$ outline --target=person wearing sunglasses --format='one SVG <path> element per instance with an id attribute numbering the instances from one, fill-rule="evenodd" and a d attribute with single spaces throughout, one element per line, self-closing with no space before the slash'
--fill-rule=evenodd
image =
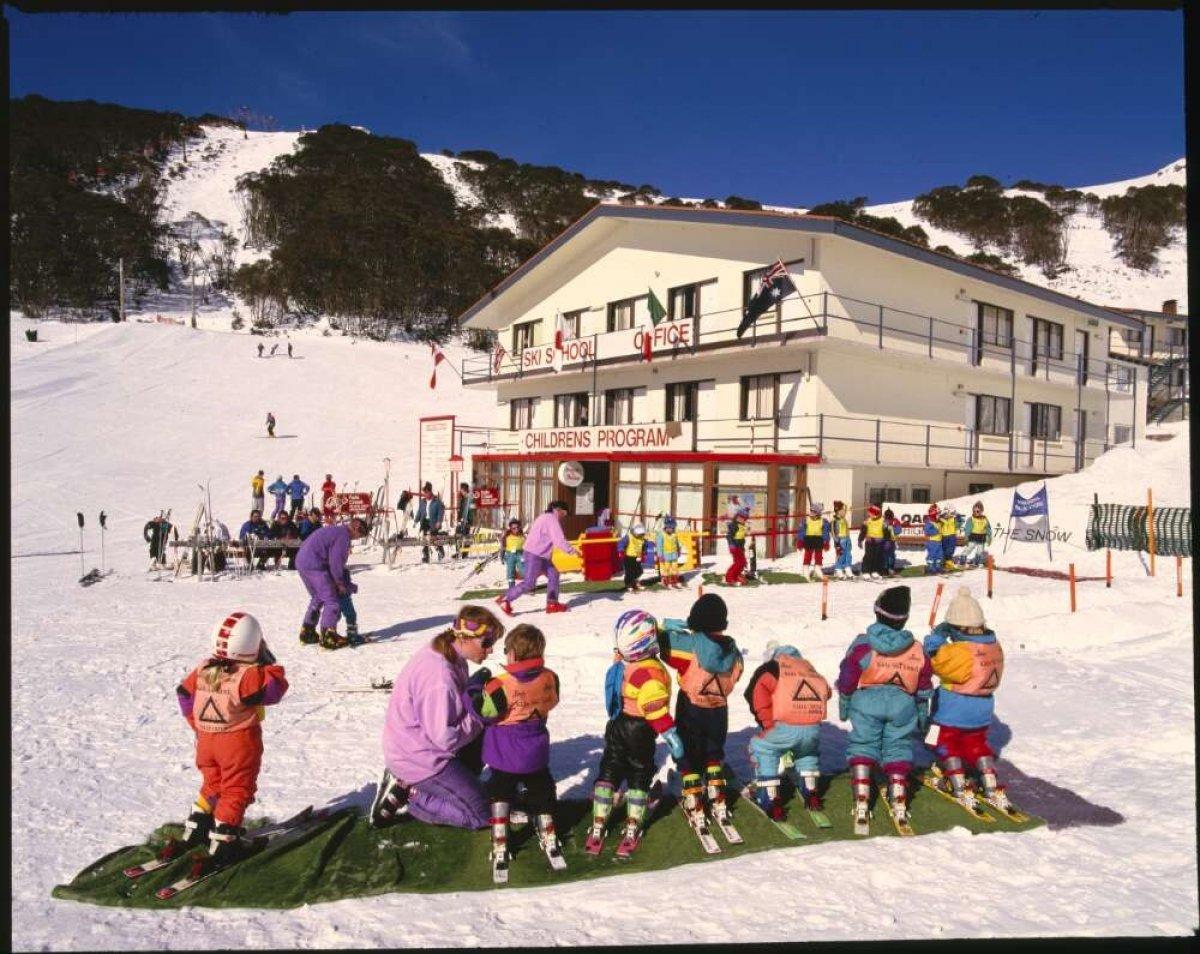
<path id="1" fill-rule="evenodd" d="M 488 828 L 490 820 L 488 797 L 478 777 L 482 767 L 481 740 L 484 722 L 474 706 L 470 690 L 491 676 L 485 669 L 469 680 L 467 662 L 482 664 L 506 630 L 493 613 L 481 606 L 463 606 L 451 626 L 415 652 L 396 678 L 388 706 L 382 740 L 385 766 L 371 810 L 371 825 L 382 828 L 406 812 L 424 822 L 473 829 Z"/>

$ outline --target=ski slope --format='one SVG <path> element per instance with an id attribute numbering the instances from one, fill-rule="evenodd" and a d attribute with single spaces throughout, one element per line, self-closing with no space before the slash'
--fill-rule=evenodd
<path id="1" fill-rule="evenodd" d="M 1176 599 L 1171 560 L 1149 579 L 1135 554 L 1115 554 L 1116 584 L 1080 583 L 1080 612 L 1070 614 L 1065 583 L 997 572 L 995 599 L 980 600 L 1007 653 L 992 739 L 1014 796 L 1052 821 L 1034 833 L 972 837 L 963 830 L 928 836 L 792 848 L 670 871 L 551 887 L 439 896 L 393 895 L 281 911 L 193 909 L 163 912 L 101 908 L 51 899 L 50 890 L 111 849 L 141 841 L 160 822 L 184 818 L 198 785 L 190 731 L 178 715 L 173 686 L 208 649 L 212 625 L 234 608 L 257 615 L 292 687 L 264 725 L 266 753 L 252 816 L 285 816 L 310 803 L 368 805 L 380 770 L 386 694 L 331 692 L 396 674 L 411 654 L 451 620 L 465 567 L 410 563 L 389 572 L 369 550 L 352 556 L 361 625 L 382 638 L 358 650 L 325 654 L 295 637 L 306 599 L 295 574 L 269 572 L 249 579 L 152 581 L 141 526 L 162 508 L 188 523 L 209 480 L 215 513 L 235 532 L 249 509 L 249 478 L 258 467 L 318 484 L 325 474 L 373 490 L 391 456 L 393 497 L 415 478 L 417 417 L 454 412 L 466 424 L 491 420 L 491 395 L 463 392 L 444 366 L 437 391 L 428 390 L 427 349 L 293 332 L 297 358 L 256 359 L 254 338 L 172 326 L 38 323 L 42 343 L 25 343 L 19 317 L 10 328 L 12 455 L 12 944 L 18 950 L 580 945 L 1071 935 L 1187 935 L 1198 927 L 1191 566 L 1183 599 Z M 563 701 L 551 717 L 552 767 L 563 797 L 588 793 L 603 742 L 602 684 L 615 616 L 636 604 L 658 615 L 685 617 L 695 591 L 589 598 L 568 614 L 546 617 L 533 597 L 517 602 L 518 618 L 548 633 L 547 663 L 561 676 Z M 862 582 L 831 585 L 831 619 L 819 622 L 819 587 L 721 590 L 751 671 L 771 639 L 793 642 L 830 678 L 850 640 L 869 620 L 878 585 Z M 1089 482 L 1108 500 L 1139 503 L 1150 481 L 1159 503 L 1187 497 L 1187 432 L 1175 425 L 1172 439 L 1104 457 L 1087 473 L 1050 481 L 1051 508 L 1086 498 Z M 95 514 L 110 514 L 104 559 L 114 575 L 81 589 L 79 547 L 74 512 L 86 513 L 84 567 L 100 565 Z M 738 690 L 731 699 L 728 761 L 744 775 L 752 717 Z M 846 729 L 834 720 L 823 734 L 823 769 L 841 769 Z M 914 580 L 912 630 L 923 637 L 935 581 Z M 999 565 L 1037 565 L 1039 547 L 1016 543 Z M 280 440 L 262 437 L 266 410 L 278 417 Z M 1081 574 L 1103 555 L 1078 553 Z"/>

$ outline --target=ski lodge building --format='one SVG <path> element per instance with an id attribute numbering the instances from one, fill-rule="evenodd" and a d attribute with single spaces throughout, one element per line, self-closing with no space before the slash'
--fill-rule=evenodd
<path id="1" fill-rule="evenodd" d="M 496 353 L 462 362 L 464 384 L 497 392 L 497 421 L 472 456 L 475 483 L 496 488 L 503 503 L 494 520 L 510 511 L 529 521 L 556 497 L 572 505 L 565 529 L 573 538 L 608 506 L 626 522 L 670 511 L 684 528 L 717 530 L 733 496 L 752 507 L 751 529 L 769 534 L 765 556 L 790 552 L 796 519 L 811 501 L 848 500 L 855 525 L 869 502 L 925 503 L 1078 470 L 1114 444 L 1141 441 L 1146 417 L 1146 368 L 1110 355 L 1110 335 L 1142 327 L 1132 317 L 838 220 L 798 214 L 599 204 L 462 314 L 463 327 L 497 332 Z M 797 289 L 761 315 L 741 339 L 735 333 L 744 309 L 777 259 L 785 265 Z M 562 349 L 554 348 L 556 329 L 564 331 Z"/>

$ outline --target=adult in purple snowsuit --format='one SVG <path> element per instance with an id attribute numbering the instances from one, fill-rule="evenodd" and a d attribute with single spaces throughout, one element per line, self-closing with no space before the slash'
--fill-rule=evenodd
<path id="1" fill-rule="evenodd" d="M 547 612 L 563 612 L 567 607 L 559 601 L 559 573 L 552 563 L 552 551 L 557 549 L 570 555 L 580 556 L 579 551 L 566 540 L 561 524 L 568 511 L 567 505 L 561 501 L 552 501 L 545 512 L 536 518 L 530 526 L 523 550 L 526 571 L 523 579 L 511 586 L 505 594 L 496 601 L 507 614 L 511 615 L 511 602 L 519 596 L 533 591 L 541 576 L 545 575 L 547 579 Z"/>
<path id="2" fill-rule="evenodd" d="M 483 611 L 493 621 L 472 632 L 457 624 L 414 653 L 395 680 L 386 715 L 382 742 L 385 764 L 396 785 L 407 790 L 408 811 L 413 817 L 425 822 L 474 829 L 486 828 L 490 821 L 489 803 L 479 777 L 480 764 L 477 750 L 470 757 L 466 751 L 475 750 L 485 724 L 475 709 L 468 691 L 468 661 L 483 663 L 503 629 L 490 613 Z"/>
<path id="3" fill-rule="evenodd" d="M 311 625 L 319 610 L 319 630 L 336 629 L 340 613 L 339 598 L 347 593 L 346 564 L 352 541 L 366 536 L 366 523 L 356 516 L 349 523 L 324 526 L 310 534 L 302 544 L 296 556 L 296 569 L 310 597 L 303 624 Z"/>

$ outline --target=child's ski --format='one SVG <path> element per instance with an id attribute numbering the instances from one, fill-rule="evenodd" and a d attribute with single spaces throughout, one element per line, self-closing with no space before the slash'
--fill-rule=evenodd
<path id="1" fill-rule="evenodd" d="M 1020 824 L 1029 821 L 1031 817 L 1009 802 L 1004 807 L 977 790 L 976 790 L 975 795 L 976 803 L 981 810 L 986 807 L 999 813 L 1012 822 Z"/>
<path id="2" fill-rule="evenodd" d="M 942 776 L 932 773 L 924 773 L 921 777 L 922 784 L 962 809 L 979 821 L 990 823 L 994 823 L 995 819 L 975 801 L 969 803 L 959 799 L 942 787 L 941 782 Z"/>
<path id="3" fill-rule="evenodd" d="M 702 808 L 690 812 L 681 801 L 681 806 L 689 827 L 696 835 L 700 842 L 704 851 L 709 854 L 716 854 L 721 852 L 721 848 L 710 830 L 707 817 Z"/>
<path id="4" fill-rule="evenodd" d="M 881 784 L 878 786 L 879 796 L 879 801 L 885 805 L 889 817 L 899 835 L 908 837 L 916 834 L 912 827 L 909 819 L 901 819 L 897 817 L 887 796 L 887 784 Z"/>
<path id="5" fill-rule="evenodd" d="M 745 841 L 734 825 L 732 819 L 732 815 L 727 804 L 722 802 L 719 806 L 713 809 L 713 821 L 729 844 L 741 844 Z"/>
<path id="6" fill-rule="evenodd" d="M 808 815 L 816 827 L 823 829 L 830 829 L 834 826 L 832 822 L 824 811 L 810 808 L 806 808 Z"/>
<path id="7" fill-rule="evenodd" d="M 755 799 L 753 782 L 741 789 L 742 798 L 753 806 L 788 837 L 795 840 L 806 839 L 807 837 L 797 826 L 789 822 L 772 818 Z"/>
<path id="8" fill-rule="evenodd" d="M 552 870 L 557 871 L 563 871 L 567 869 L 567 863 L 562 853 L 561 845 L 556 836 L 544 840 L 539 836 L 540 847 Z"/>
<path id="9" fill-rule="evenodd" d="M 504 884 L 508 882 L 509 866 L 509 859 L 507 851 L 496 852 L 494 850 L 491 857 L 492 865 L 492 879 L 494 884 Z"/>
<path id="10" fill-rule="evenodd" d="M 857 802 L 855 808 L 852 809 L 853 823 L 853 834 L 856 836 L 870 836 L 870 830 L 869 826 L 871 813 L 868 807 L 859 813 Z"/>

